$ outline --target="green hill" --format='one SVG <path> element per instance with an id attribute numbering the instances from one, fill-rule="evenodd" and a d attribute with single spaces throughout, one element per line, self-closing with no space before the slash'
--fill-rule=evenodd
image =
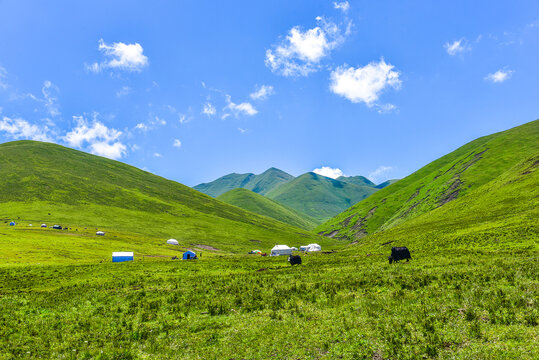
<path id="1" fill-rule="evenodd" d="M 361 176 L 351 176 L 347 177 L 345 176 L 341 176 L 336 179 L 336 180 L 348 183 L 359 185 L 375 187 L 376 185 L 371 181 L 365 177 Z"/>
<path id="2" fill-rule="evenodd" d="M 279 242 L 297 246 L 309 241 L 321 241 L 319 237 L 292 226 L 223 203 L 181 184 L 163 178 L 122 163 L 53 144 L 30 141 L 19 141 L 0 144 L 0 218 L 7 226 L 0 233 L 0 262 L 56 262 L 110 258 L 110 251 L 133 250 L 139 255 L 177 255 L 183 248 L 206 249 L 221 253 L 242 252 L 253 247 L 268 249 Z M 40 223 L 65 225 L 72 229 L 59 232 L 37 227 Z M 181 247 L 165 246 L 164 241 L 171 237 L 179 240 Z M 106 232 L 106 237 L 95 237 L 96 227 Z M 14 228 L 7 225 L 10 219 L 18 223 Z"/>
<path id="3" fill-rule="evenodd" d="M 473 231 L 479 237 L 488 232 L 491 241 L 499 231 L 501 239 L 511 232 L 525 237 L 537 232 L 537 228 L 530 225 L 539 205 L 536 193 L 539 186 L 536 169 L 539 152 L 539 119 L 509 130 L 480 138 L 467 144 L 435 161 L 357 204 L 318 227 L 315 231 L 328 235 L 350 239 L 359 239 L 368 234 L 380 233 L 377 238 L 390 239 L 385 234 L 399 235 L 401 239 L 416 235 L 427 243 L 433 239 L 439 241 L 446 234 L 452 234 L 451 241 L 458 239 L 459 229 L 473 238 Z M 423 235 L 416 234 L 420 227 Z M 424 237 L 431 236 L 430 240 Z"/>
<path id="4" fill-rule="evenodd" d="M 268 198 L 246 189 L 233 189 L 217 197 L 217 199 L 231 205 L 237 206 L 245 210 L 262 215 L 267 216 L 290 225 L 309 230 L 314 228 L 317 224 L 316 222 L 305 215 L 299 213 L 294 210 Z"/>
<path id="5" fill-rule="evenodd" d="M 269 192 L 266 196 L 299 212 L 303 213 L 320 222 L 324 221 L 377 191 L 378 190 L 370 186 L 363 186 L 339 181 L 310 172 L 300 176 L 289 182 Z"/>
<path id="6" fill-rule="evenodd" d="M 197 190 L 213 197 L 216 197 L 230 190 L 238 188 L 244 188 L 259 194 L 264 195 L 273 189 L 293 179 L 293 176 L 281 170 L 274 168 L 270 168 L 261 174 L 257 175 L 251 173 L 245 174 L 237 174 L 235 173 L 226 175 L 218 179 L 208 183 L 203 183 L 192 187 Z"/>

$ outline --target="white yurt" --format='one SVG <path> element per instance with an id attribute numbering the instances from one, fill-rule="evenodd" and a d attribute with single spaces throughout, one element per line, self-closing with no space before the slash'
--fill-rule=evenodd
<path id="1" fill-rule="evenodd" d="M 275 245 L 272 249 L 270 255 L 271 256 L 291 255 L 292 255 L 292 249 L 286 245 Z"/>
<path id="2" fill-rule="evenodd" d="M 170 239 L 166 241 L 167 244 L 172 245 L 179 245 L 179 242 L 175 239 Z"/>
<path id="3" fill-rule="evenodd" d="M 306 246 L 305 252 L 312 252 L 321 251 L 321 246 L 319 244 L 313 243 L 315 244 L 310 244 Z"/>
<path id="4" fill-rule="evenodd" d="M 98 231 L 97 230 L 96 235 L 100 236 L 104 236 L 105 234 L 106 233 L 102 231 Z"/>

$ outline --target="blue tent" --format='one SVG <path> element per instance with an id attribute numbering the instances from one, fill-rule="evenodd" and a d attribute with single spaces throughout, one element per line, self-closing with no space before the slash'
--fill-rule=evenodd
<path id="1" fill-rule="evenodd" d="M 192 251 L 188 250 L 183 255 L 183 260 L 186 260 L 197 259 L 196 253 Z"/>
<path id="2" fill-rule="evenodd" d="M 16 225 L 15 222 L 10 222 L 9 225 L 11 226 L 15 226 Z"/>
<path id="3" fill-rule="evenodd" d="M 113 252 L 112 255 L 112 262 L 119 262 L 132 261 L 134 260 L 134 256 L 133 252 Z"/>

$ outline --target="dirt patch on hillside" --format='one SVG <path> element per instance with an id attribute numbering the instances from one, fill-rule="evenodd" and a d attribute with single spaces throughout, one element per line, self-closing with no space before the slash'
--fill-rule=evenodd
<path id="1" fill-rule="evenodd" d="M 363 227 L 368 219 L 372 217 L 376 211 L 378 206 L 374 206 L 376 207 L 371 208 L 368 212 L 364 217 L 360 217 L 352 227 L 352 230 L 355 230 L 354 237 L 357 239 L 361 238 L 367 235 L 368 235 L 368 233 Z"/>
<path id="2" fill-rule="evenodd" d="M 344 227 L 348 226 L 352 218 L 356 216 L 356 214 L 354 214 L 348 217 L 339 224 L 342 225 Z"/>
<path id="3" fill-rule="evenodd" d="M 212 246 L 200 244 L 190 244 L 200 249 L 208 250 L 213 251 L 219 251 L 219 249 Z"/>
<path id="4" fill-rule="evenodd" d="M 531 173 L 535 168 L 539 166 L 539 159 L 537 160 L 536 160 L 528 167 L 525 170 L 521 175 L 526 175 Z M 531 159 L 530 162 L 535 160 L 533 159 Z"/>
<path id="5" fill-rule="evenodd" d="M 335 237 L 339 232 L 338 230 L 333 230 L 335 231 L 332 231 L 329 233 L 323 236 L 325 236 L 331 238 Z"/>
<path id="6" fill-rule="evenodd" d="M 438 198 L 438 202 L 439 206 L 445 205 L 447 203 L 457 198 L 461 189 L 460 188 L 462 184 L 462 181 L 461 181 L 459 176 L 457 175 L 454 179 L 452 183 L 446 191 Z"/>
<path id="7" fill-rule="evenodd" d="M 422 186 L 418 188 L 417 188 L 415 192 L 411 195 L 407 201 L 408 202 L 409 202 L 419 195 L 420 191 L 423 186 Z"/>
<path id="8" fill-rule="evenodd" d="M 263 241 L 252 239 L 248 240 L 251 242 L 260 243 Z"/>

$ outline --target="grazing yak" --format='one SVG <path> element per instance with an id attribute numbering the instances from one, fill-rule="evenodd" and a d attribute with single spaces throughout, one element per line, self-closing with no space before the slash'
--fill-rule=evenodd
<path id="1" fill-rule="evenodd" d="M 406 259 L 407 263 L 411 258 L 410 252 L 407 247 L 392 247 L 391 252 L 391 256 L 388 257 L 388 258 L 390 265 L 393 261 L 398 262 L 399 260 L 403 260 Z"/>
<path id="2" fill-rule="evenodd" d="M 301 256 L 297 255 L 290 255 L 288 259 L 291 265 L 302 264 L 302 261 Z"/>

